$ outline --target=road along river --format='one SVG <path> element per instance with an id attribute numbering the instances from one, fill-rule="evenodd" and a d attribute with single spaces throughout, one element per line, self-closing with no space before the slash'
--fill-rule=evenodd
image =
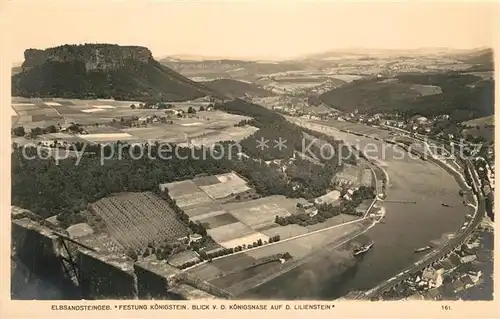
<path id="1" fill-rule="evenodd" d="M 310 121 L 290 119 L 296 123 L 355 145 L 377 161 L 385 170 L 389 177 L 386 201 L 383 205 L 385 209 L 385 223 L 379 223 L 365 234 L 376 243 L 374 247 L 362 257 L 356 266 L 336 278 L 330 276 L 324 271 L 319 271 L 309 284 L 324 285 L 319 290 L 315 289 L 315 295 L 307 296 L 307 282 L 302 283 L 305 295 L 299 292 L 282 294 L 289 282 L 294 281 L 300 274 L 293 271 L 273 280 L 262 286 L 256 294 L 263 298 L 278 298 L 293 295 L 298 298 L 315 298 L 328 299 L 337 298 L 351 291 L 367 290 L 392 277 L 418 260 L 422 255 L 414 253 L 415 249 L 426 246 L 433 240 L 441 238 L 443 234 L 456 232 L 461 226 L 470 210 L 464 206 L 458 192 L 460 188 L 454 178 L 443 169 L 435 164 L 405 153 L 391 144 L 386 144 L 379 140 L 338 131 L 334 128 L 339 128 L 383 138 L 389 138 L 389 132 L 379 129 L 362 125 L 330 121 Z M 416 203 L 400 203 L 387 201 L 407 201 Z M 446 203 L 449 207 L 441 205 Z M 267 294 L 266 290 L 273 293 Z"/>

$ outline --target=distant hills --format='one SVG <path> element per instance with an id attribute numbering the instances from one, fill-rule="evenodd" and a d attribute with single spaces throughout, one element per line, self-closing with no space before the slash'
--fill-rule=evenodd
<path id="1" fill-rule="evenodd" d="M 191 80 L 154 60 L 149 48 L 134 46 L 121 46 L 110 44 L 85 44 L 83 45 L 65 45 L 44 50 L 29 49 L 25 51 L 25 60 L 21 67 L 22 71 L 12 76 L 12 96 L 41 97 L 83 98 L 111 98 L 127 100 L 137 100 L 160 99 L 164 101 L 181 101 L 194 99 L 208 95 L 224 98 L 202 84 Z"/>
<path id="2" fill-rule="evenodd" d="M 167 57 L 159 60 L 159 62 L 186 76 L 205 76 L 210 77 L 233 78 L 237 79 L 240 78 L 257 77 L 260 75 L 265 75 L 275 73 L 302 70 L 306 67 L 299 62 L 282 61 L 278 62 L 270 61 L 258 61 L 236 60 L 229 59 L 209 60 L 184 60 L 171 57 Z"/>
<path id="3" fill-rule="evenodd" d="M 485 49 L 477 51 L 471 52 L 467 54 L 462 54 L 456 58 L 468 64 L 473 64 L 472 69 L 478 71 L 488 71 L 494 69 L 494 58 L 492 49 Z"/>
<path id="4" fill-rule="evenodd" d="M 478 76 L 456 72 L 443 72 L 445 73 L 422 74 L 418 73 L 412 74 L 403 74 L 389 78 L 371 78 L 354 81 L 321 95 L 320 100 L 327 105 L 348 112 L 356 110 L 368 113 L 389 112 L 404 112 L 410 115 L 417 115 L 432 116 L 442 114 L 450 114 L 454 121 L 464 121 L 470 119 L 494 114 L 494 81 L 486 80 Z"/>
<path id="5" fill-rule="evenodd" d="M 248 95 L 254 97 L 266 97 L 275 96 L 276 94 L 258 85 L 251 83 L 230 79 L 219 79 L 217 80 L 203 82 L 205 86 L 224 95 L 234 98 L 239 98 L 244 97 Z"/>
<path id="6" fill-rule="evenodd" d="M 295 60 L 326 59 L 349 56 L 370 57 L 389 57 L 412 56 L 416 57 L 423 56 L 435 56 L 450 57 L 452 56 L 457 58 L 476 55 L 488 52 L 490 54 L 492 54 L 492 48 L 461 49 L 443 48 L 431 48 L 399 49 L 388 49 L 366 48 L 359 48 L 341 49 L 307 55 L 298 58 Z"/>

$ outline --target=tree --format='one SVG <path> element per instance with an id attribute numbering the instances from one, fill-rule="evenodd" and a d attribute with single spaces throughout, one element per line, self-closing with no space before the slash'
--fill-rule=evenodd
<path id="1" fill-rule="evenodd" d="M 286 260 L 288 260 L 292 258 L 291 254 L 288 252 L 284 252 L 286 253 L 283 253 L 282 257 Z"/>
<path id="2" fill-rule="evenodd" d="M 33 128 L 31 131 L 31 135 L 34 137 L 39 136 L 37 135 L 41 135 L 43 134 L 43 130 L 39 127 L 35 127 L 37 128 Z"/>
<path id="3" fill-rule="evenodd" d="M 12 131 L 15 136 L 24 136 L 25 134 L 25 130 L 23 126 L 19 126 L 19 127 L 14 128 Z"/>
<path id="4" fill-rule="evenodd" d="M 132 109 L 135 109 L 136 108 L 135 104 L 133 104 L 129 107 Z"/>
<path id="5" fill-rule="evenodd" d="M 138 258 L 137 254 L 135 250 L 131 248 L 129 248 L 128 250 L 127 248 L 126 255 L 129 257 L 134 261 L 137 261 L 138 259 Z"/>
<path id="6" fill-rule="evenodd" d="M 201 112 L 205 110 L 206 109 L 202 106 L 200 106 L 199 111 Z"/>
<path id="7" fill-rule="evenodd" d="M 191 105 L 188 109 L 187 113 L 191 114 L 195 114 L 196 112 L 196 111 Z"/>
<path id="8" fill-rule="evenodd" d="M 56 133 L 57 131 L 56 127 L 53 125 L 51 125 L 49 126 L 44 129 L 44 133 L 47 134 Z"/>

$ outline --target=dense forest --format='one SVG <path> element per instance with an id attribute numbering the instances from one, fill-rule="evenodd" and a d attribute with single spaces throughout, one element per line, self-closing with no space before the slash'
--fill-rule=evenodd
<path id="1" fill-rule="evenodd" d="M 216 106 L 216 108 L 228 113 L 247 116 L 253 118 L 247 124 L 258 127 L 258 131 L 240 142 L 245 153 L 252 157 L 259 158 L 266 160 L 289 158 L 293 156 L 295 151 L 303 151 L 309 144 L 305 138 L 304 133 L 308 134 L 314 138 L 319 139 L 330 144 L 333 148 L 338 153 L 336 157 L 327 161 L 339 163 L 339 156 L 342 155 L 342 158 L 347 158 L 351 152 L 349 148 L 343 145 L 342 141 L 337 140 L 330 136 L 300 127 L 288 121 L 281 115 L 259 105 L 244 101 L 240 99 L 235 100 L 222 104 Z M 322 157 L 319 145 L 313 145 L 310 149 L 321 161 Z M 256 140 L 267 140 L 269 148 L 262 149 L 257 147 Z M 281 139 L 286 141 L 286 148 L 278 148 L 275 141 Z M 355 159 L 349 159 L 353 164 Z"/>

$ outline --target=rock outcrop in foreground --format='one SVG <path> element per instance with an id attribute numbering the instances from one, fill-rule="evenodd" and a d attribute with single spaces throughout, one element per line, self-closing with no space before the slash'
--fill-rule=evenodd
<path id="1" fill-rule="evenodd" d="M 208 95 L 217 95 L 213 91 L 201 84 L 187 78 L 156 61 L 148 48 L 137 46 L 122 46 L 110 44 L 86 44 L 82 45 L 64 45 L 44 50 L 32 49 L 25 50 L 25 60 L 22 66 L 22 72 L 12 76 L 12 96 L 39 97 L 85 98 L 111 98 L 129 100 L 137 99 L 141 100 L 158 99 L 165 101 L 180 101 L 194 99 Z"/>

